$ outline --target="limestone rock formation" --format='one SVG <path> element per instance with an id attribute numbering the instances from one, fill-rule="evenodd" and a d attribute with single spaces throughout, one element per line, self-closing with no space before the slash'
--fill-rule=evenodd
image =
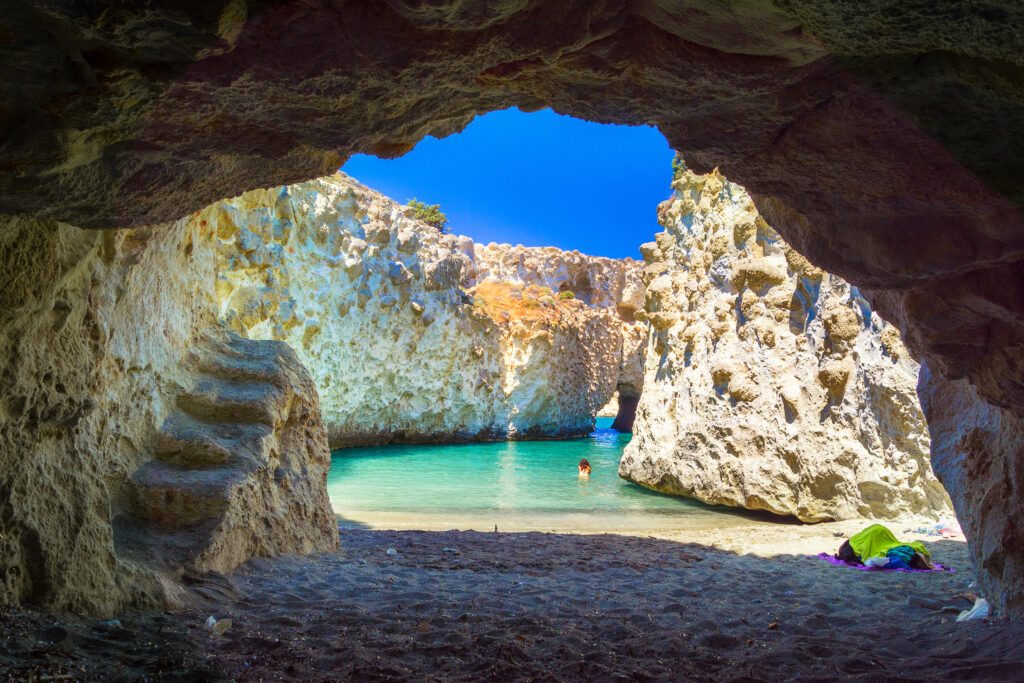
<path id="1" fill-rule="evenodd" d="M 612 428 L 625 432 L 631 431 L 636 404 L 642 390 L 644 357 L 646 349 L 646 327 L 634 318 L 644 305 L 645 286 L 640 279 L 640 264 L 632 259 L 614 259 L 584 255 L 576 251 L 568 252 L 552 247 L 533 248 L 492 244 L 483 247 L 476 245 L 473 259 L 463 280 L 467 284 L 486 281 L 541 285 L 561 294 L 568 292 L 591 307 L 605 310 L 617 316 L 621 322 L 622 351 L 615 396 L 602 410 L 616 419 Z"/>
<path id="2" fill-rule="evenodd" d="M 934 375 L 927 366 L 922 366 L 919 385 L 919 392 L 932 437 L 932 459 L 935 470 L 954 503 L 959 522 L 969 535 L 971 553 L 983 571 L 978 572 L 978 579 L 996 612 L 1001 615 L 1018 615 L 1024 612 L 1024 567 L 1017 551 L 1024 543 L 1024 530 L 1018 522 L 1024 515 L 1024 501 L 1019 494 L 1019 484 L 1024 478 L 1024 465 L 1018 455 L 1024 448 L 1024 427 L 1020 418 L 1009 410 L 992 406 L 979 399 L 977 390 L 964 380 L 948 381 Z"/>
<path id="3" fill-rule="evenodd" d="M 183 486 L 181 497 L 168 488 L 156 499 L 152 488 L 139 499 L 139 485 L 180 475 L 156 476 L 155 468 L 173 469 L 167 461 L 199 466 L 195 458 L 222 456 L 254 467 L 230 470 L 234 493 L 215 501 L 221 525 L 194 547 L 192 568 L 225 570 L 252 555 L 334 547 L 337 529 L 323 490 L 325 448 L 323 427 L 315 412 L 315 393 L 304 370 L 280 351 L 270 352 L 276 369 L 288 375 L 287 402 L 264 402 L 273 415 L 274 432 L 258 444 L 244 437 L 249 429 L 269 430 L 249 423 L 261 415 L 234 416 L 238 424 L 222 423 L 224 405 L 209 415 L 191 356 L 217 329 L 214 289 L 216 260 L 213 240 L 185 220 L 157 229 L 97 232 L 25 219 L 0 219 L 0 261 L 17 266 L 4 272 L 4 303 L 0 312 L 0 605 L 30 601 L 73 611 L 109 614 L 130 605 L 164 605 L 181 555 L 172 552 L 157 558 L 137 551 L 145 542 L 132 519 L 143 507 L 156 522 L 188 523 L 195 490 Z M 219 439 L 190 438 L 180 419 L 199 431 L 214 430 Z M 176 542 L 189 545 L 194 528 L 183 530 Z M 274 529 L 295 534 L 268 539 Z M 154 524 L 140 531 L 161 535 Z M 258 352 L 252 362 L 270 362 Z M 227 386 L 218 380 L 209 389 Z"/>
<path id="4" fill-rule="evenodd" d="M 472 261 L 468 266 L 463 280 L 469 286 L 486 281 L 507 283 L 521 286 L 532 285 L 549 288 L 557 294 L 571 292 L 573 297 L 593 308 L 608 309 L 619 314 L 625 320 L 631 320 L 635 311 L 643 308 L 644 287 L 638 276 L 641 264 L 629 258 L 617 259 L 585 255 L 575 250 L 570 252 L 553 247 L 527 247 L 492 243 L 485 246 L 475 244 Z"/>
<path id="5" fill-rule="evenodd" d="M 918 367 L 901 343 L 898 332 L 875 314 L 853 286 L 816 268 L 789 247 L 758 214 L 747 192 L 716 173 L 704 176 L 685 171 L 675 178 L 672 198 L 659 206 L 659 220 L 665 231 L 643 247 L 650 337 L 644 392 L 641 396 L 634 436 L 621 461 L 620 476 L 655 490 L 692 497 L 710 503 L 766 510 L 812 522 L 861 516 L 878 518 L 949 513 L 949 500 L 930 469 L 928 429 L 915 393 Z"/>
<path id="6" fill-rule="evenodd" d="M 222 319 L 248 338 L 284 340 L 293 347 L 316 381 L 332 447 L 379 443 L 580 436 L 592 430 L 596 413 L 617 387 L 623 359 L 623 324 L 618 314 L 624 291 L 636 290 L 635 264 L 560 252 L 494 245 L 481 248 L 468 238 L 446 234 L 413 219 L 411 210 L 341 174 L 298 185 L 257 191 L 208 207 L 192 219 L 195 225 L 216 235 L 219 252 L 217 294 Z M 581 298 L 565 293 L 579 287 Z"/>
<path id="7" fill-rule="evenodd" d="M 546 106 L 591 121 L 656 125 L 696 169 L 716 167 L 748 189 L 766 220 L 813 263 L 855 284 L 874 308 L 899 328 L 910 350 L 930 368 L 937 383 L 969 384 L 983 411 L 1007 412 L 1002 429 L 1024 424 L 1024 299 L 1019 278 L 1024 258 L 1024 153 L 1020 124 L 1024 117 L 1024 5 L 1014 0 L 935 3 L 882 0 L 868 4 L 840 0 L 591 2 L 579 4 L 541 1 L 482 3 L 473 0 L 256 3 L 234 0 L 186 3 L 158 0 L 139 4 L 11 2 L 0 21 L 0 202 L 4 231 L 38 231 L 37 247 L 65 229 L 58 221 L 101 230 L 166 222 L 248 189 L 293 183 L 334 171 L 353 152 L 400 155 L 428 134 L 443 136 L 459 130 L 477 113 L 514 106 L 530 111 Z M 60 361 L 45 361 L 37 378 L 10 393 L 13 415 L 67 404 L 53 388 L 79 386 Z M 1015 565 L 988 553 L 975 555 L 975 568 L 996 591 L 1019 590 L 1024 552 L 1018 546 Z M 988 527 L 970 520 L 1013 516 L 1023 526 L 1019 502 L 989 509 L 953 490 L 970 537 L 979 539 Z M 1024 467 L 1024 454 L 986 440 L 976 459 L 993 465 L 969 470 L 968 478 Z M 5 315 L 16 309 L 34 333 L 64 314 L 49 307 L 22 309 L 16 292 L 6 292 Z M 4 273 L 16 283 L 36 276 L 36 257 L 5 252 Z M 118 348 L 127 366 L 155 372 L 143 348 Z M 18 437 L 9 457 L 26 461 L 37 457 L 36 442 Z M 104 450 L 85 459 L 69 478 L 87 477 L 94 463 L 121 456 Z M 127 418 L 106 402 L 94 402 L 96 411 L 114 425 Z M 73 325 L 82 300 L 64 299 Z M 3 340 L 6 350 L 25 347 L 18 336 Z M 36 360 L 46 345 L 22 353 Z M 66 454 L 66 440 L 51 446 Z"/>
<path id="8" fill-rule="evenodd" d="M 218 333 L 200 342 L 188 354 L 193 383 L 177 395 L 175 405 L 157 432 L 155 458 L 139 467 L 132 476 L 133 504 L 115 523 L 115 540 L 120 556 L 168 569 L 172 578 L 182 569 L 195 573 L 207 571 L 229 572 L 249 558 L 334 549 L 338 541 L 337 525 L 327 496 L 326 481 L 330 458 L 314 385 L 292 349 L 282 342 L 247 340 Z"/>

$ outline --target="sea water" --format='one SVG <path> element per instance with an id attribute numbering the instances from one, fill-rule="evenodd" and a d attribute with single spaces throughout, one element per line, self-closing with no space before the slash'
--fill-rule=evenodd
<path id="1" fill-rule="evenodd" d="M 598 418 L 597 430 L 588 437 L 568 440 L 384 446 L 334 450 L 327 484 L 331 502 L 343 527 L 422 529 L 533 530 L 558 531 L 617 531 L 722 527 L 749 524 L 758 517 L 729 508 L 709 506 L 687 499 L 657 493 L 621 479 L 617 473 L 619 461 L 630 436 L 610 429 L 612 418 Z M 578 476 L 577 464 L 583 457 L 590 462 L 593 471 L 587 479 Z"/>

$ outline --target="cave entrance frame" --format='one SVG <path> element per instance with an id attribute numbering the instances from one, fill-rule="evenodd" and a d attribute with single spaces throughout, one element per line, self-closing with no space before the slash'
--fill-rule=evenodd
<path id="1" fill-rule="evenodd" d="M 1024 141 L 1003 132 L 1018 131 L 1024 119 L 1021 6 L 1010 1 L 977 11 L 885 0 L 869 9 L 841 1 L 775 3 L 763 0 L 707 5 L 656 0 L 628 3 L 485 3 L 395 0 L 379 3 L 278 3 L 257 7 L 229 0 L 185 8 L 166 0 L 148 8 L 146 34 L 128 30 L 136 15 L 89 16 L 90 8 L 46 8 L 60 32 L 40 36 L 38 7 L 12 7 L 4 46 L 30 58 L 5 62 L 10 84 L 33 84 L 11 102 L 17 134 L 0 153 L 0 196 L 8 213 L 99 229 L 161 224 L 250 188 L 283 185 L 331 173 L 353 152 L 400 155 L 429 133 L 440 137 L 459 130 L 476 114 L 512 106 L 543 108 L 598 122 L 655 125 L 698 173 L 719 166 L 725 176 L 748 189 L 763 217 L 812 262 L 856 285 L 877 311 L 901 329 L 908 347 L 927 367 L 922 388 L 933 436 L 933 459 L 970 537 L 979 580 L 1007 614 L 1024 615 L 1024 564 L 1018 551 L 1024 501 L 1008 483 L 1024 477 L 1018 445 L 1024 433 L 1024 300 L 1019 282 L 1024 255 Z"/>

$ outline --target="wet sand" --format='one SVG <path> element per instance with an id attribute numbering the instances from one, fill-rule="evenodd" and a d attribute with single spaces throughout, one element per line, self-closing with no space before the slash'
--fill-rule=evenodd
<path id="1" fill-rule="evenodd" d="M 445 531 L 453 529 L 483 531 L 492 531 L 496 525 L 502 532 L 541 532 L 587 534 L 600 533 L 622 533 L 646 536 L 759 525 L 769 526 L 799 524 L 794 520 L 766 513 L 693 503 L 693 507 L 676 510 L 646 510 L 612 511 L 605 510 L 553 511 L 488 510 L 474 511 L 461 510 L 417 512 L 387 511 L 345 511 L 344 516 L 339 516 L 339 527 L 343 529 L 410 530 Z"/>
<path id="2" fill-rule="evenodd" d="M 851 678 L 873 680 L 1015 679 L 1024 674 L 1024 623 L 955 623 L 955 609 L 946 612 L 906 605 L 908 596 L 919 596 L 964 610 L 970 603 L 953 597 L 972 583 L 964 542 L 903 533 L 905 525 L 890 524 L 900 539 L 923 539 L 937 561 L 960 570 L 955 573 L 866 572 L 832 565 L 807 555 L 834 551 L 845 535 L 861 529 L 864 521 L 808 526 L 758 524 L 724 529 L 661 533 L 646 536 L 520 532 L 343 530 L 340 554 L 252 561 L 233 575 L 234 589 L 178 616 L 199 652 L 210 656 L 209 664 L 236 680 L 395 680 L 456 681 L 499 680 L 770 680 Z M 233 626 L 221 637 L 199 627 L 208 614 L 233 619 Z"/>

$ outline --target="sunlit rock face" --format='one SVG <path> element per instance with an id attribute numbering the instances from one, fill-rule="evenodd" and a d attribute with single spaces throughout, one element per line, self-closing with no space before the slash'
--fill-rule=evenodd
<path id="1" fill-rule="evenodd" d="M 685 171 L 673 183 L 674 196 L 659 207 L 659 219 L 665 230 L 643 248 L 650 334 L 645 383 L 632 440 L 621 461 L 620 476 L 656 490 L 696 498 L 711 504 L 724 504 L 794 516 L 808 522 L 863 516 L 877 518 L 949 513 L 949 501 L 930 468 L 927 426 L 916 395 L 918 367 L 902 344 L 897 330 L 873 313 L 858 291 L 840 278 L 817 269 L 789 247 L 759 215 L 746 191 L 717 174 L 700 175 Z"/>
<path id="2" fill-rule="evenodd" d="M 494 3 L 459 0 L 360 2 L 154 2 L 113 8 L 104 3 L 49 3 L 34 0 L 10 4 L 0 21 L 0 212 L 100 229 L 163 223 L 249 189 L 295 183 L 332 172 L 353 152 L 401 155 L 426 135 L 459 131 L 476 113 L 513 106 L 544 107 L 592 121 L 656 125 L 698 171 L 720 166 L 724 175 L 746 187 L 766 220 L 813 263 L 847 279 L 902 333 L 909 349 L 933 371 L 933 384 L 971 385 L 979 409 L 1013 416 L 999 427 L 1008 433 L 1024 420 L 1024 296 L 1020 275 L 1024 253 L 1024 151 L 1020 134 L 1024 112 L 1024 4 L 1013 0 L 918 3 L 884 0 L 867 5 L 840 0 L 591 2 L 586 5 L 530 0 Z M 973 544 L 975 567 L 994 586 L 1020 586 L 1022 550 L 1010 550 L 1018 564 L 997 561 Z M 995 472 L 1022 467 L 1020 450 L 993 447 L 976 455 L 990 464 L 965 475 L 998 486 Z M 989 508 L 953 490 L 970 538 L 981 538 Z M 27 262 L 10 260 L 3 271 L 16 279 L 33 272 Z M 30 229 L 53 230 L 51 221 Z"/>
<path id="3" fill-rule="evenodd" d="M 338 531 L 326 497 L 325 482 L 329 455 L 311 381 L 290 350 L 254 346 L 214 353 L 224 334 L 217 322 L 214 242 L 185 220 L 157 229 L 98 232 L 28 219 L 0 220 L 0 259 L 11 266 L 5 279 L 6 302 L 0 322 L 0 605 L 30 602 L 78 612 L 110 614 L 130 605 L 163 606 L 182 593 L 177 582 L 183 569 L 228 571 L 253 556 L 333 549 Z"/>
<path id="4" fill-rule="evenodd" d="M 589 257 L 553 249 L 475 245 L 469 238 L 445 234 L 412 218 L 412 211 L 340 174 L 295 186 L 252 192 L 201 211 L 194 221 L 216 235 L 219 246 L 218 298 L 222 320 L 247 337 L 288 341 L 315 377 L 332 447 L 378 443 L 579 436 L 593 431 L 595 415 L 618 386 L 623 356 L 623 325 L 618 313 L 624 293 L 634 293 L 636 263 Z M 582 289 L 578 299 L 570 287 Z"/>
<path id="5" fill-rule="evenodd" d="M 593 308 L 607 309 L 619 313 L 622 318 L 631 320 L 635 311 L 643 307 L 644 287 L 638 276 L 641 264 L 631 258 L 615 259 L 585 255 L 577 251 L 566 251 L 553 247 L 528 247 L 492 243 L 488 245 L 475 245 L 473 261 L 467 269 L 465 281 L 470 285 L 485 281 L 509 283 L 522 286 L 531 284 L 551 288 L 555 293 L 572 292 L 573 297 Z"/>
<path id="6" fill-rule="evenodd" d="M 564 296 L 571 292 L 573 297 L 593 308 L 604 310 L 620 319 L 622 348 L 615 395 L 600 412 L 616 418 L 613 429 L 631 432 L 636 403 L 642 390 L 644 357 L 646 350 L 646 327 L 634 317 L 643 308 L 645 287 L 640 278 L 641 263 L 630 258 L 614 259 L 584 255 L 577 251 L 570 252 L 551 247 L 534 248 L 493 244 L 485 246 L 477 245 L 464 279 L 467 284 L 486 282 L 502 282 L 521 286 L 532 284 L 547 287 L 556 293 Z"/>

